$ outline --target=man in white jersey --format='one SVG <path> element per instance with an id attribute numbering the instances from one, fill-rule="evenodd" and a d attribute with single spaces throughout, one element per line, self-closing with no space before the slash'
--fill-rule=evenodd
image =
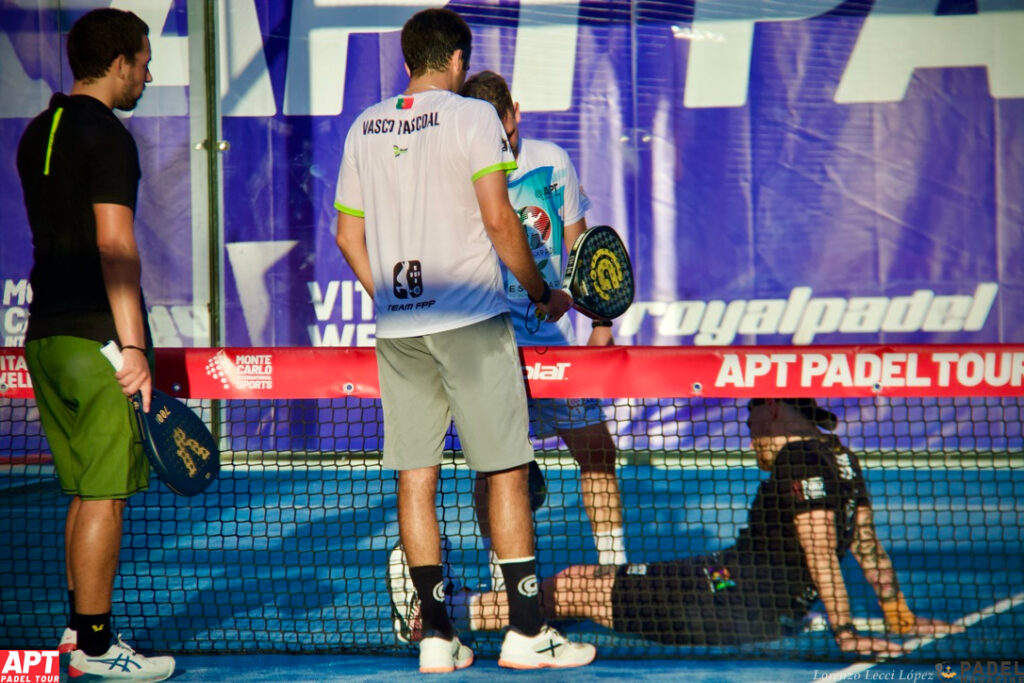
<path id="1" fill-rule="evenodd" d="M 405 91 L 365 110 L 355 121 L 347 134 L 334 204 L 339 211 L 336 242 L 356 276 L 374 300 L 379 374 L 384 418 L 384 466 L 398 470 L 398 514 L 400 533 L 414 590 L 389 579 L 392 600 L 402 620 L 419 619 L 421 672 L 448 672 L 471 665 L 474 654 L 459 641 L 445 607 L 440 537 L 435 500 L 445 432 L 453 417 L 468 465 L 488 476 L 494 545 L 507 576 L 510 617 L 498 664 L 521 669 L 586 665 L 596 656 L 593 646 L 572 643 L 546 625 L 539 599 L 527 487 L 527 464 L 533 460 L 521 367 L 501 282 L 499 259 L 516 275 L 540 311 L 552 322 L 561 317 L 572 303 L 568 293 L 549 287 L 537 269 L 507 195 L 505 173 L 516 166 L 501 125 L 489 104 L 454 94 L 464 82 L 470 54 L 471 31 L 462 18 L 451 10 L 431 9 L 416 13 L 402 29 L 401 45 L 410 81 Z"/>
<path id="2" fill-rule="evenodd" d="M 507 177 L 510 200 L 520 219 L 534 258 L 546 282 L 553 287 L 561 283 L 564 253 L 587 228 L 585 214 L 591 205 L 568 155 L 560 146 L 547 141 L 521 138 L 519 130 L 520 112 L 503 77 L 491 71 L 482 71 L 469 78 L 460 91 L 462 95 L 487 101 L 496 109 L 510 143 L 518 167 Z M 615 469 L 617 453 L 598 401 L 591 399 L 528 399 L 531 424 L 535 437 L 545 437 L 556 434 L 563 440 L 580 467 L 582 499 L 589 518 L 600 565 L 622 565 L 627 563 L 624 541 L 621 500 Z M 534 307 L 521 283 L 506 269 L 503 273 L 506 294 L 509 300 L 517 343 L 521 346 L 568 346 L 577 343 L 571 322 L 566 316 L 555 324 L 543 325 L 539 323 Z M 477 478 L 477 509 L 485 545 L 490 545 L 486 508 L 486 479 Z M 613 344 L 611 321 L 594 321 L 588 345 L 603 346 Z M 504 583 L 491 549 L 492 590 L 501 590 Z"/>

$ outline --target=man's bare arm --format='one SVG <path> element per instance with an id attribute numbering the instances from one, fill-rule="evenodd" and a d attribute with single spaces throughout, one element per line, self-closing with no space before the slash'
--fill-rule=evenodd
<path id="1" fill-rule="evenodd" d="M 863 570 L 865 578 L 875 591 L 885 618 L 886 630 L 899 635 L 924 635 L 959 632 L 964 630 L 964 626 L 948 624 L 942 621 L 919 617 L 910 610 L 905 597 L 899 586 L 895 571 L 891 560 L 877 536 L 871 509 L 866 506 L 859 506 L 856 511 L 856 529 L 851 551 Z"/>
<path id="2" fill-rule="evenodd" d="M 339 212 L 337 221 L 336 242 L 348 264 L 366 292 L 372 299 L 374 295 L 374 286 L 369 258 L 365 240 L 365 219 L 343 212 Z"/>
<path id="3" fill-rule="evenodd" d="M 884 639 L 860 635 L 854 630 L 843 630 L 852 626 L 853 621 L 850 609 L 849 599 L 836 550 L 837 542 L 835 527 L 835 514 L 832 510 L 817 509 L 797 514 L 794 518 L 794 524 L 810 573 L 827 613 L 829 621 L 836 635 L 836 642 L 843 651 L 852 651 L 869 655 L 881 653 L 900 653 L 904 650 L 897 644 Z"/>
<path id="4" fill-rule="evenodd" d="M 119 340 L 122 346 L 130 346 L 145 349 L 146 345 L 145 325 L 141 307 L 141 265 L 133 227 L 134 214 L 131 208 L 120 204 L 108 203 L 98 203 L 93 205 L 96 227 L 97 243 L 105 287 Z M 152 381 L 147 356 L 133 349 L 123 354 L 125 364 L 116 375 L 124 393 L 129 396 L 141 391 L 144 411 L 148 412 L 151 398 Z"/>

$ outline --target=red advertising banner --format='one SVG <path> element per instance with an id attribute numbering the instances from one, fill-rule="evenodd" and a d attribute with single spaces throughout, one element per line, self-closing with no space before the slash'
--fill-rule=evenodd
<path id="1" fill-rule="evenodd" d="M 1024 345 L 865 345 L 861 346 L 771 347 L 661 347 L 647 346 L 522 348 L 521 355 L 529 393 L 535 397 L 653 398 L 685 397 L 738 398 L 809 395 L 821 398 L 838 397 L 1019 396 L 1024 394 Z M 157 349 L 157 386 L 174 396 L 196 398 L 302 399 L 348 397 L 374 398 L 380 396 L 373 348 L 234 348 Z M 28 398 L 33 395 L 21 348 L 0 349 L 0 398 Z"/>

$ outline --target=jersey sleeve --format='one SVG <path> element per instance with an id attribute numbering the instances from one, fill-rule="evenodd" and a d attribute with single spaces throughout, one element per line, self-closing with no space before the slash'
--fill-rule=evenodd
<path id="1" fill-rule="evenodd" d="M 561 156 L 561 162 L 564 168 L 563 220 L 565 225 L 570 225 L 582 219 L 591 207 L 591 203 L 580 183 L 576 170 L 567 152 L 560 148 Z"/>
<path id="2" fill-rule="evenodd" d="M 850 449 L 842 448 L 836 456 L 837 462 L 839 466 L 841 475 L 845 466 L 850 466 L 850 471 L 849 475 L 854 483 L 854 499 L 858 507 L 871 507 L 871 501 L 868 492 L 867 484 L 857 456 Z"/>
<path id="3" fill-rule="evenodd" d="M 471 176 L 474 181 L 483 176 L 496 171 L 512 171 L 516 169 L 515 159 L 501 123 L 493 106 L 481 100 L 467 100 L 467 106 L 463 111 L 463 123 L 468 133 L 467 148 Z"/>
<path id="4" fill-rule="evenodd" d="M 364 217 L 364 206 L 361 182 L 358 171 L 357 159 L 358 153 L 356 136 L 354 132 L 357 124 L 353 124 L 346 137 L 336 190 L 334 206 L 340 212 L 359 217 Z"/>
<path id="5" fill-rule="evenodd" d="M 829 464 L 828 457 L 818 442 L 812 441 L 801 441 L 790 444 L 779 452 L 773 468 L 773 473 L 782 505 L 790 508 L 794 514 L 816 509 L 826 509 L 840 512 L 842 507 L 842 498 L 835 468 Z"/>
<path id="6" fill-rule="evenodd" d="M 94 146 L 88 154 L 89 177 L 89 201 L 94 204 L 116 204 L 126 206 L 135 212 L 138 187 L 141 175 L 137 148 L 132 137 L 125 128 L 121 127 L 110 134 L 103 136 L 101 145 Z"/>

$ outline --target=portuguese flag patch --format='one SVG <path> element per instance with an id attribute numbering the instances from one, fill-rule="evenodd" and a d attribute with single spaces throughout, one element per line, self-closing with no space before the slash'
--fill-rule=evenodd
<path id="1" fill-rule="evenodd" d="M 401 96 L 397 98 L 396 109 L 401 110 L 405 110 L 413 108 L 414 98 L 405 96 Z"/>

